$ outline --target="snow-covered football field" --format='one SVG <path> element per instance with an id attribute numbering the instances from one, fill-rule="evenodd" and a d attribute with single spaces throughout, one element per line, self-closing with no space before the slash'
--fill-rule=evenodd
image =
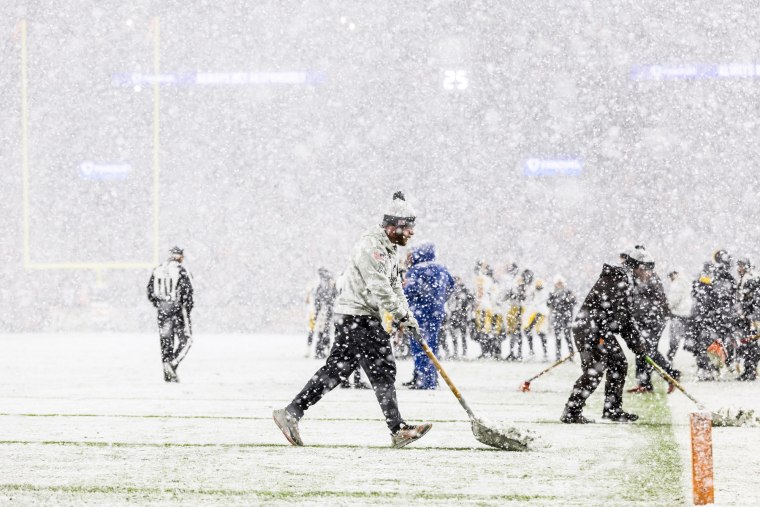
<path id="1" fill-rule="evenodd" d="M 636 424 L 563 425 L 557 420 L 580 366 L 569 362 L 533 383 L 531 393 L 519 392 L 520 383 L 547 366 L 543 363 L 445 361 L 446 369 L 478 416 L 534 430 L 540 442 L 532 452 L 513 453 L 487 448 L 474 439 L 464 412 L 444 384 L 434 393 L 398 389 L 400 408 L 407 421 L 430 420 L 434 429 L 420 441 L 398 451 L 389 447 L 390 437 L 371 391 L 336 389 L 309 411 L 300 426 L 305 448 L 291 448 L 271 420 L 271 410 L 284 406 L 323 362 L 303 357 L 305 337 L 293 335 L 199 335 L 180 371 L 181 384 L 163 383 L 156 335 L 149 334 L 92 335 L 0 335 L 0 471 L 0 504 L 202 504 L 239 505 L 271 504 L 352 505 L 691 505 L 688 413 L 695 405 L 680 393 L 667 396 L 658 380 L 659 395 L 626 395 L 625 408 L 642 416 Z M 713 428 L 716 497 L 718 505 L 760 505 L 760 428 Z M 685 369 L 684 387 L 712 409 L 731 406 L 760 410 L 759 385 L 730 382 L 700 383 L 694 381 L 691 357 L 681 351 L 677 365 Z M 586 415 L 600 419 L 602 388 L 592 397 Z M 398 384 L 411 377 L 411 361 L 399 361 Z"/>

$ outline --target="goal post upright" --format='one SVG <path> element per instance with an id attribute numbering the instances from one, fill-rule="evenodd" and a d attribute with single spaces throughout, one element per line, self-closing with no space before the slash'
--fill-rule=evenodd
<path id="1" fill-rule="evenodd" d="M 152 232 L 151 236 L 152 262 L 124 262 L 120 261 L 106 262 L 32 262 L 31 257 L 30 230 L 30 192 L 28 74 L 27 19 L 20 19 L 19 26 L 21 49 L 21 133 L 22 194 L 23 268 L 29 270 L 95 270 L 98 280 L 102 280 L 102 271 L 117 269 L 125 270 L 138 269 L 150 269 L 159 262 L 160 212 L 159 170 L 160 166 L 160 45 L 159 17 L 153 17 L 151 22 L 153 31 L 153 68 L 154 72 L 152 121 Z"/>
<path id="2" fill-rule="evenodd" d="M 153 265 L 157 264 L 159 259 L 159 186 L 160 180 L 159 176 L 160 170 L 160 94 L 160 25 L 158 17 L 154 17 L 152 21 L 153 25 L 153 58 L 154 72 L 153 95 L 153 151 L 152 162 L 153 184 L 152 194 L 153 216 Z"/>
<path id="3" fill-rule="evenodd" d="M 29 185 L 28 135 L 28 80 L 27 69 L 28 65 L 27 58 L 27 24 L 26 19 L 21 19 L 20 24 L 21 54 L 21 141 L 22 171 L 22 198 L 23 202 L 22 209 L 23 216 L 22 220 L 23 234 L 23 265 L 25 269 L 31 268 L 30 255 L 30 234 Z"/>

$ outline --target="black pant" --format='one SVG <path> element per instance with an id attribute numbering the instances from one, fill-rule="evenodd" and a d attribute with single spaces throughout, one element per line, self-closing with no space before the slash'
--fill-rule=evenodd
<path id="1" fill-rule="evenodd" d="M 744 371 L 739 378 L 741 380 L 755 380 L 757 376 L 757 372 L 758 362 L 760 362 L 760 342 L 756 341 L 749 341 L 740 345 L 738 351 L 738 355 L 743 359 Z"/>
<path id="2" fill-rule="evenodd" d="M 662 333 L 663 327 L 660 326 L 649 329 L 641 328 L 642 339 L 646 348 L 646 353 L 652 360 L 672 377 L 677 380 L 680 378 L 680 372 L 674 368 L 669 360 L 659 352 L 658 347 L 659 339 Z M 640 386 L 650 390 L 653 388 L 651 379 L 654 368 L 651 364 L 647 362 L 644 356 L 636 356 L 636 376 Z"/>
<path id="3" fill-rule="evenodd" d="M 581 414 L 587 399 L 596 389 L 601 381 L 602 376 L 606 372 L 605 397 L 605 411 L 617 411 L 622 409 L 622 399 L 623 389 L 628 367 L 624 353 L 614 336 L 602 337 L 594 334 L 590 330 L 574 328 L 573 333 L 580 355 L 583 373 L 574 384 L 573 390 L 566 404 L 566 411 L 571 414 Z"/>
<path id="4" fill-rule="evenodd" d="M 176 366 L 183 360 L 192 343 L 192 338 L 190 316 L 186 315 L 182 312 L 165 313 L 159 310 L 158 315 L 158 323 L 160 338 L 161 353 L 163 362 L 174 362 Z"/>
<path id="5" fill-rule="evenodd" d="M 760 360 L 760 341 L 749 339 L 753 332 L 750 319 L 741 318 L 737 324 L 738 333 L 742 338 L 737 348 L 737 358 L 743 361 L 744 370 L 737 380 L 751 381 L 756 379 L 757 375 L 757 367 Z"/>
<path id="6" fill-rule="evenodd" d="M 303 416 L 305 411 L 347 378 L 359 365 L 364 370 L 372 386 L 388 426 L 393 433 L 404 423 L 399 413 L 395 387 L 396 367 L 389 336 L 383 328 L 380 320 L 370 316 L 335 315 L 335 342 L 324 366 L 317 371 L 286 409 L 299 420 Z"/>
<path id="7" fill-rule="evenodd" d="M 556 351 L 556 358 L 557 360 L 561 359 L 561 350 L 563 337 L 567 345 L 569 354 L 573 354 L 574 352 L 570 323 L 569 318 L 568 320 L 560 319 L 555 317 L 553 329 L 555 337 Z"/>
<path id="8" fill-rule="evenodd" d="M 454 358 L 459 357 L 459 342 L 461 341 L 462 356 L 466 356 L 467 350 L 467 333 L 470 326 L 466 314 L 452 313 L 451 320 L 447 323 L 446 332 L 451 337 L 452 347 L 452 354 Z"/>

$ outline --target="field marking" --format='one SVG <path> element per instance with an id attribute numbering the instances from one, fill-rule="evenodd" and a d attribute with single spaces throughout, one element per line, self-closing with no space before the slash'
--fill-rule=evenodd
<path id="1" fill-rule="evenodd" d="M 184 415 L 162 414 L 99 414 L 77 413 L 0 413 L 0 417 L 29 417 L 52 418 L 65 418 L 69 417 L 74 418 L 78 417 L 89 418 L 117 418 L 172 419 L 199 419 L 222 420 L 262 420 L 271 421 L 271 415 L 265 416 L 228 416 L 220 415 L 216 416 L 208 415 Z M 385 422 L 385 420 L 380 418 L 334 418 L 314 417 L 307 420 L 312 421 L 337 422 L 339 421 L 352 422 Z M 468 419 L 425 419 L 426 422 L 439 423 L 469 423 Z"/>
<path id="2" fill-rule="evenodd" d="M 159 150 L 160 144 L 159 126 L 160 124 L 160 88 L 159 79 L 155 79 L 153 89 L 153 154 L 152 152 L 153 169 L 153 265 L 158 264 L 159 254 L 159 186 L 160 180 L 159 176 L 160 164 Z M 160 24 L 158 16 L 153 18 L 154 38 L 154 56 L 153 60 L 154 66 L 154 76 L 158 77 L 160 74 Z"/>
<path id="3" fill-rule="evenodd" d="M 27 445 L 73 447 L 126 448 L 222 448 L 226 449 L 237 448 L 243 449 L 264 448 L 346 449 L 362 449 L 385 450 L 393 452 L 401 451 L 388 445 L 329 444 L 312 444 L 296 447 L 286 443 L 188 443 L 166 442 L 118 442 L 96 441 L 69 441 L 47 440 L 0 440 L 1 446 Z M 521 454 L 521 451 L 509 451 L 483 446 L 419 446 L 404 447 L 402 452 L 413 451 L 466 451 L 491 452 L 515 454 Z"/>
<path id="4" fill-rule="evenodd" d="M 0 417 L 76 418 L 124 418 L 147 419 L 186 419 L 191 420 L 196 419 L 205 420 L 265 420 L 270 421 L 272 416 L 192 415 L 154 414 L 103 414 L 81 413 L 21 413 L 0 412 Z M 594 425 L 616 425 L 654 427 L 685 427 L 689 424 L 675 424 L 662 421 L 644 421 L 640 420 L 635 423 L 598 422 Z M 385 422 L 380 418 L 347 418 L 309 417 L 307 421 L 338 422 Z M 564 424 L 557 420 L 542 419 L 538 420 L 510 420 L 509 422 L 519 425 L 538 424 L 547 425 Z M 470 420 L 465 418 L 457 419 L 431 419 L 426 418 L 425 422 L 454 424 L 463 423 L 469 424 Z"/>
<path id="5" fill-rule="evenodd" d="M 99 493 L 106 494 L 154 494 L 226 496 L 258 496 L 271 499 L 324 498 L 359 498 L 436 500 L 487 501 L 508 501 L 559 500 L 559 496 L 545 495 L 521 495 L 517 494 L 495 495 L 489 495 L 430 493 L 401 493 L 389 491 L 305 491 L 218 489 L 186 488 L 161 488 L 118 486 L 41 486 L 30 484 L 14 484 L 0 484 L 0 491 L 50 492 L 95 494 Z"/>

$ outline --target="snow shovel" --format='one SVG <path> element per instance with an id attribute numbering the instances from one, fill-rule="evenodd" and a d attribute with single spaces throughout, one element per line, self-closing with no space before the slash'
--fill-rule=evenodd
<path id="1" fill-rule="evenodd" d="M 426 354 L 434 364 L 437 370 L 468 415 L 470 420 L 473 433 L 476 439 L 483 444 L 493 447 L 511 451 L 527 451 L 529 443 L 533 440 L 532 436 L 523 434 L 516 428 L 512 427 L 500 429 L 487 426 L 484 421 L 475 416 L 472 410 L 466 402 L 432 351 L 427 344 L 416 331 L 412 331 L 412 336 L 422 348 Z"/>
<path id="2" fill-rule="evenodd" d="M 520 391 L 525 392 L 530 391 L 530 383 L 534 380 L 538 378 L 548 372 L 554 368 L 567 361 L 573 357 L 574 353 L 572 353 L 567 356 L 563 358 L 558 360 L 554 363 L 537 374 L 524 382 L 523 383 L 520 388 Z"/>
<path id="3" fill-rule="evenodd" d="M 755 425 L 760 422 L 760 419 L 756 418 L 753 410 L 744 410 L 740 409 L 733 413 L 727 409 L 717 412 L 709 410 L 700 402 L 686 391 L 680 383 L 671 376 L 660 366 L 648 356 L 645 356 L 645 360 L 652 365 L 657 372 L 668 382 L 672 384 L 691 400 L 702 411 L 710 412 L 712 415 L 712 424 L 715 426 L 746 426 Z"/>

